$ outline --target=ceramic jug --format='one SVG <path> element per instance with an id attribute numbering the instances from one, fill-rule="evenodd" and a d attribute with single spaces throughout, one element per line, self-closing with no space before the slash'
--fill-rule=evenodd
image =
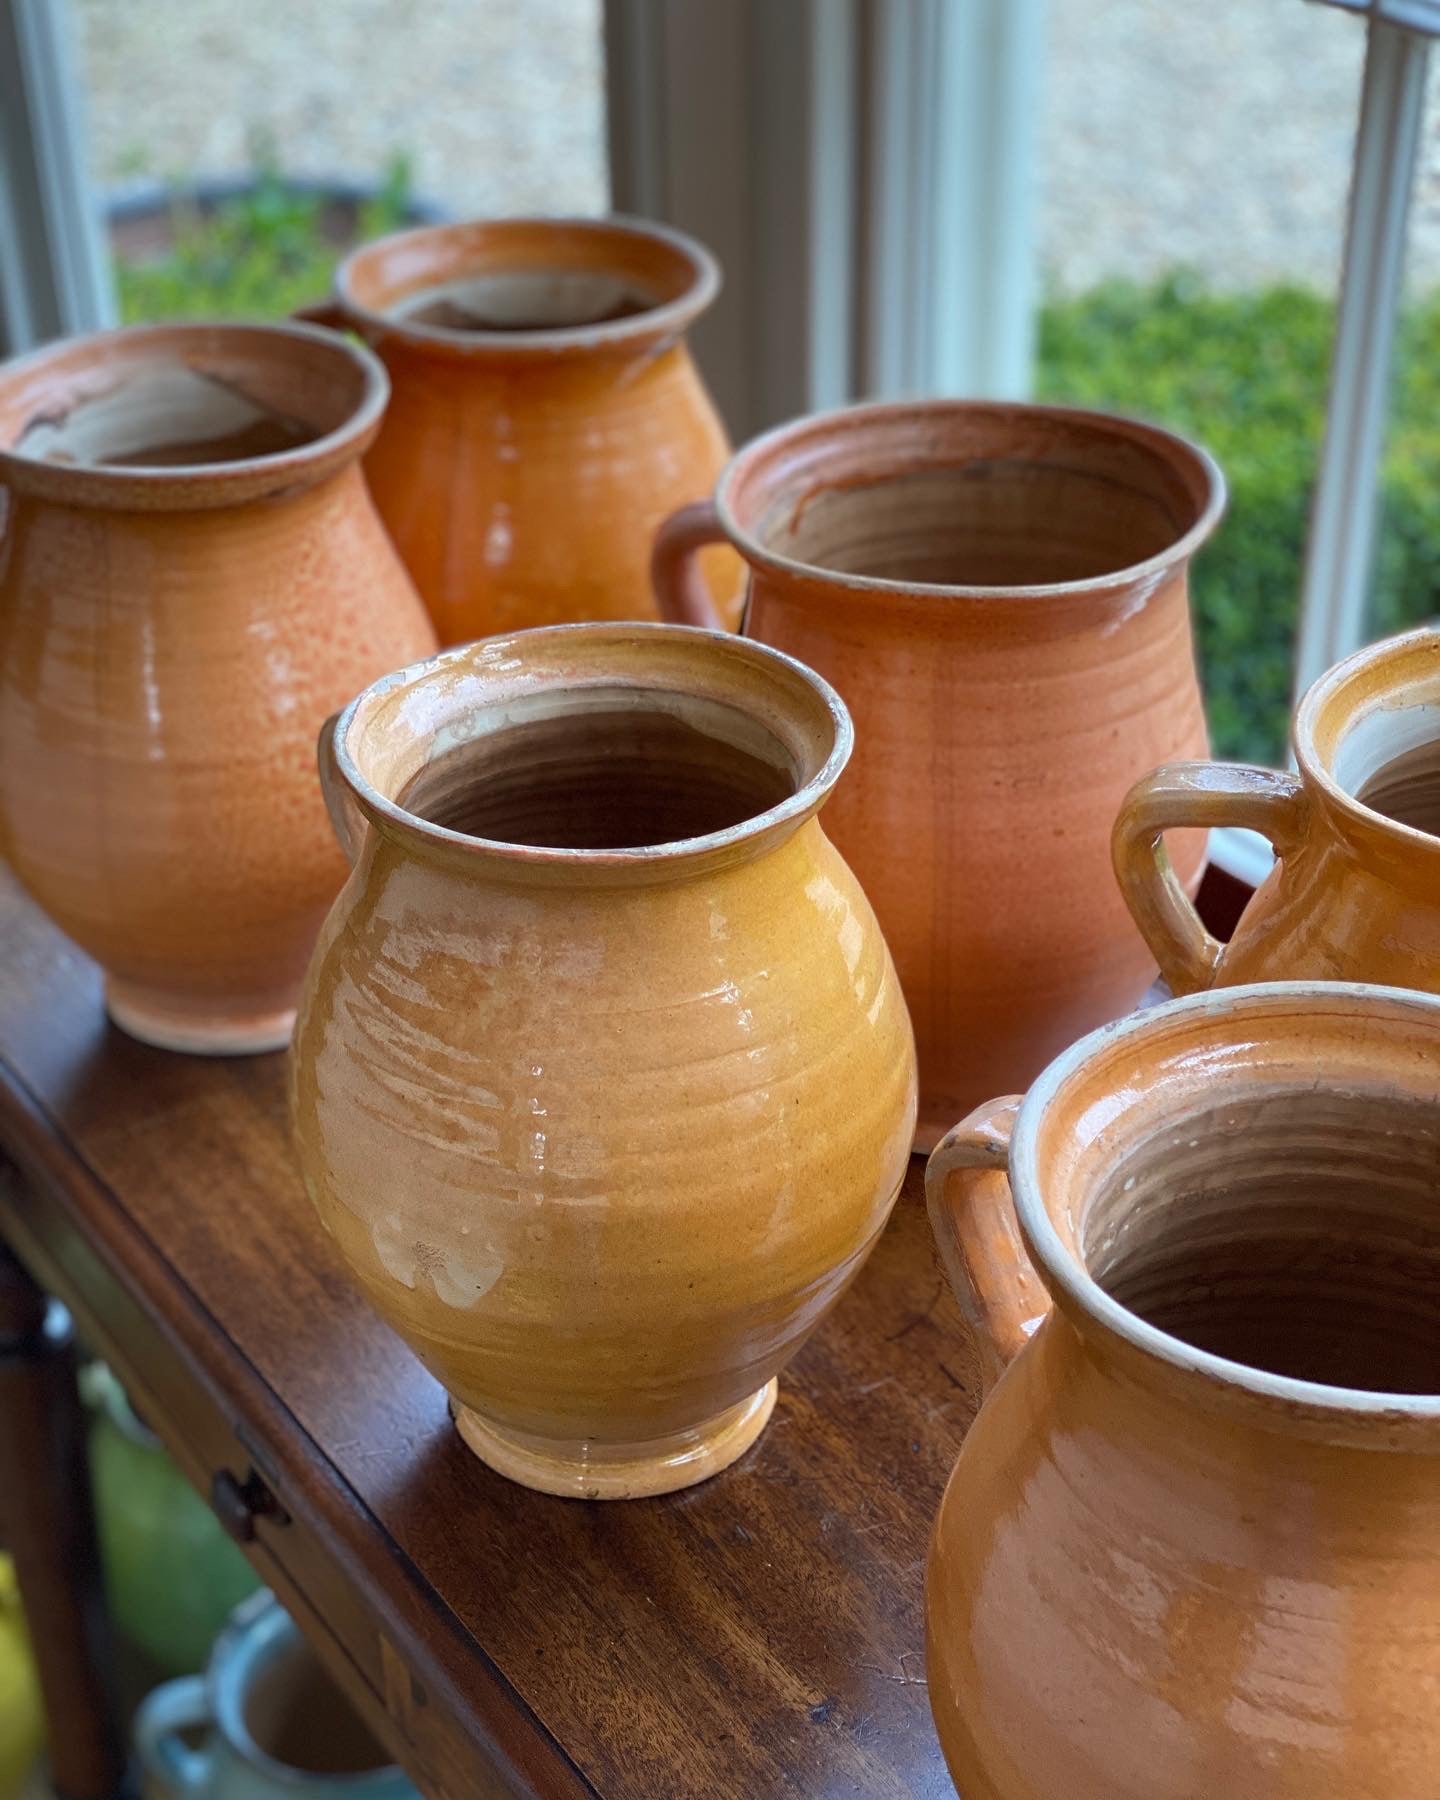
<path id="1" fill-rule="evenodd" d="M 296 1142 L 307 1187 L 361 1289 L 447 1388 L 464 1442 L 502 1474 L 553 1493 L 602 1499 L 671 1491 L 725 1468 L 757 1438 L 776 1401 L 776 1374 L 857 1273 L 892 1209 L 907 1163 L 916 1105 L 913 1038 L 892 964 L 869 905 L 816 818 L 850 756 L 850 720 L 832 688 L 788 657 L 731 636 L 649 624 L 547 627 L 454 650 L 374 684 L 322 739 L 322 766 L 355 868 L 321 935 L 296 1027 L 292 1097 Z"/>
<path id="2" fill-rule="evenodd" d="M 241 1551 L 225 1534 L 214 1512 L 164 1451 L 160 1441 L 135 1414 L 121 1386 L 103 1365 L 92 1365 L 83 1372 L 87 1399 L 99 1411 L 88 1438 L 88 1457 L 108 1607 L 121 1634 L 142 1651 L 157 1674 L 183 1674 L 200 1667 L 213 1640 L 236 1605 L 260 1585 Z"/>
<path id="3" fill-rule="evenodd" d="M 1121 888 L 1173 993 L 1279 978 L 1370 980 L 1440 992 L 1440 630 L 1423 629 L 1363 649 L 1330 670 L 1304 695 L 1294 724 L 1295 774 L 1244 765 L 1185 762 L 1160 768 L 1139 782 L 1120 811 L 1114 830 L 1114 864 Z M 1249 902 L 1227 946 L 1208 934 L 1170 867 L 1160 834 L 1179 826 L 1240 826 L 1264 833 L 1276 848 L 1278 863 Z"/>
<path id="4" fill-rule="evenodd" d="M 315 730 L 356 687 L 434 647 L 433 631 L 371 505 L 358 462 L 386 407 L 386 374 L 371 352 L 311 326 L 179 325 L 133 328 L 55 344 L 0 367 L 0 477 L 7 509 L 0 530 L 0 847 L 31 896 L 104 971 L 110 1016 L 134 1036 L 173 1049 L 227 1053 L 279 1048 L 288 1038 L 298 988 L 316 931 L 344 875 L 309 763 Z"/>
<path id="5" fill-rule="evenodd" d="M 960 1113 L 1000 1087 L 1025 1085 L 1066 1042 L 1136 1003 L 1153 966 L 1113 886 L 1109 831 L 1122 796 L 1163 744 L 1193 756 L 1207 743 L 1186 605 L 1188 563 L 1220 517 L 1224 487 L 1206 454 L 1160 430 L 1115 418 L 1045 407 L 946 402 L 858 406 L 782 427 L 741 450 L 720 478 L 714 500 L 681 512 L 660 531 L 653 566 L 664 616 L 711 624 L 715 614 L 689 563 L 696 546 L 728 539 L 750 565 L 745 633 L 799 657 L 833 682 L 855 715 L 858 753 L 826 822 L 874 906 L 896 962 L 916 1028 L 921 1086 L 918 1145 L 927 1149 Z M 1192 834 L 1174 847 L 1184 882 L 1198 882 L 1204 839 Z"/>
<path id="6" fill-rule="evenodd" d="M 359 333 L 377 349 L 392 377 L 393 401 L 365 467 L 379 510 L 446 643 L 559 621 L 654 616 L 645 573 L 654 529 L 670 510 L 710 484 L 729 453 L 724 429 L 688 351 L 684 333 L 719 292 L 718 266 L 702 245 L 662 226 L 620 219 L 520 218 L 423 228 L 398 234 L 357 250 L 339 267 L 333 303 L 308 315 Z M 713 601 L 728 620 L 739 610 L 740 567 L 733 555 L 712 554 L 704 573 Z"/>
<path id="7" fill-rule="evenodd" d="M 269 1593 L 263 1591 L 239 1607 L 215 1644 L 205 1675 L 179 1679 L 154 1690 L 138 1708 L 133 1735 L 143 1766 L 178 1800 L 420 1800 L 416 1788 L 389 1757 L 324 1670 L 289 1617 Z M 193 1748 L 181 1734 L 206 1733 L 201 1748 Z"/>
<path id="8" fill-rule="evenodd" d="M 11 1558 L 0 1552 L 0 1800 L 22 1800 L 45 1740 L 45 1725 L 39 1685 Z"/>
<path id="9" fill-rule="evenodd" d="M 1319 1800 L 1433 1800 L 1440 1749 L 1434 1694 L 1440 1619 L 1440 999 L 1388 987 L 1287 983 L 1190 996 L 1106 1027 L 1059 1057 L 1024 1097 L 986 1106 L 945 1137 L 926 1172 L 931 1221 L 993 1386 L 963 1447 L 936 1521 L 927 1576 L 927 1689 L 949 1769 L 965 1800 Z"/>

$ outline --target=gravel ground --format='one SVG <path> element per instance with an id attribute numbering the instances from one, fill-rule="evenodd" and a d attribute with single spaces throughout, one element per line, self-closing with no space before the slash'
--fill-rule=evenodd
<path id="1" fill-rule="evenodd" d="M 397 150 L 412 156 L 417 191 L 459 212 L 601 209 L 606 193 L 600 0 L 267 0 L 74 0 L 88 81 L 93 158 L 101 182 L 246 170 L 261 138 L 292 172 L 375 174 Z M 1352 17 L 1299 0 L 1050 0 L 1042 137 L 1041 251 L 1048 278 L 1071 290 L 1113 273 L 1143 277 L 1183 263 L 1231 287 L 1284 277 L 1328 285 L 1338 264 L 1363 51 L 1363 30 Z M 1425 161 L 1412 228 L 1411 279 L 1440 281 L 1440 107 L 1432 90 Z"/>

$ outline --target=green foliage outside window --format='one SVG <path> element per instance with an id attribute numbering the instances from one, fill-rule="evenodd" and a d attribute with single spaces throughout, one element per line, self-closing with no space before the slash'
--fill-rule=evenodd
<path id="1" fill-rule="evenodd" d="M 1277 285 L 1254 293 L 1216 293 L 1180 274 L 1146 286 L 1111 283 L 1079 296 L 1051 299 L 1042 310 L 1037 388 L 1041 397 L 1135 413 L 1200 439 L 1222 464 L 1230 490 L 1229 512 L 1195 568 L 1192 596 L 1214 744 L 1222 755 L 1265 761 L 1283 759 L 1291 698 L 1293 642 L 1304 542 L 1322 431 L 1334 324 L 1333 301 L 1307 290 Z M 1440 610 L 1440 300 L 1439 296 L 1414 306 L 1404 322 L 1397 354 L 1395 405 L 1383 474 L 1380 548 L 1368 632 L 1375 637 L 1427 619 Z"/>

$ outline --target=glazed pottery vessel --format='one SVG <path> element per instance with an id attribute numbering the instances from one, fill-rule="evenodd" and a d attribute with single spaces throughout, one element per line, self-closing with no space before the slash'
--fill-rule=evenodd
<path id="1" fill-rule="evenodd" d="M 45 1724 L 37 1676 L 12 1561 L 0 1552 L 0 1800 L 22 1800 L 44 1742 Z"/>
<path id="2" fill-rule="evenodd" d="M 384 1750 L 319 1663 L 288 1615 L 268 1592 L 260 1592 L 239 1607 L 215 1643 L 205 1675 L 173 1680 L 150 1693 L 136 1713 L 134 1739 L 143 1767 L 177 1800 L 419 1800 L 417 1790 Z M 198 1749 L 185 1740 L 196 1733 L 205 1734 Z"/>
<path id="3" fill-rule="evenodd" d="M 310 315 L 357 332 L 374 346 L 390 371 L 394 399 L 365 466 L 376 503 L 446 643 L 557 621 L 654 616 L 646 574 L 653 531 L 670 510 L 708 487 L 729 453 L 723 427 L 687 350 L 684 333 L 719 291 L 718 267 L 700 244 L 665 228 L 632 219 L 515 219 L 423 228 L 395 235 L 354 252 L 337 272 L 334 302 Z M 728 621 L 738 610 L 741 569 L 735 557 L 720 551 L 706 563 L 707 591 Z"/>
<path id="4" fill-rule="evenodd" d="M 235 1606 L 260 1584 L 239 1548 L 226 1536 L 214 1512 L 167 1455 L 158 1439 L 136 1416 L 118 1382 L 101 1364 L 85 1370 L 86 1391 L 99 1413 L 88 1437 L 88 1454 L 108 1607 L 118 1629 L 146 1655 L 158 1674 L 186 1674 L 202 1666 L 212 1642 Z"/>
<path id="5" fill-rule="evenodd" d="M 689 562 L 696 546 L 728 538 L 751 567 L 745 633 L 797 656 L 834 682 L 855 716 L 858 753 L 826 823 L 880 916 L 915 1021 L 920 1071 L 919 1145 L 927 1149 L 960 1113 L 999 1087 L 1025 1085 L 1074 1036 L 1132 1007 L 1148 981 L 1152 964 L 1115 890 L 1107 856 L 1110 827 L 1123 794 L 1163 744 L 1192 756 L 1207 743 L 1186 607 L 1188 561 L 1216 524 L 1224 496 L 1219 472 L 1204 453 L 1157 429 L 1100 415 L 1018 405 L 938 402 L 857 407 L 783 427 L 742 450 L 721 477 L 714 501 L 682 511 L 661 530 L 653 568 L 664 615 L 706 624 L 715 616 Z M 1175 848 L 1183 880 L 1198 881 L 1204 839 L 1192 834 Z"/>
<path id="6" fill-rule="evenodd" d="M 1440 992 L 1440 630 L 1424 629 L 1365 648 L 1331 669 L 1304 696 L 1294 723 L 1295 775 L 1251 766 L 1186 762 L 1163 767 L 1142 779 L 1124 803 L 1114 829 L 1114 865 L 1122 889 L 1172 991 L 1180 993 L 1259 980 L 1306 978 L 1378 981 Z M 1249 903 L 1228 946 L 1209 936 L 1168 862 L 1161 834 L 1174 827 L 1240 826 L 1264 833 L 1275 846 L 1279 862 Z"/>
<path id="7" fill-rule="evenodd" d="M 211 1052 L 273 1049 L 287 1041 L 297 992 L 316 930 L 344 876 L 309 760 L 318 723 L 361 684 L 433 647 L 433 632 L 368 498 L 358 462 L 386 407 L 386 374 L 370 352 L 310 326 L 193 325 L 134 328 L 56 344 L 0 368 L 0 478 L 7 506 L 0 534 L 0 846 L 33 898 L 104 969 L 110 1015 L 133 1035 L 170 1048 Z"/>
<path id="8" fill-rule="evenodd" d="M 1440 1161 L 1440 999 L 1392 988 L 1290 983 L 1188 997 L 1101 1030 L 1057 1059 L 1024 1098 L 992 1103 L 952 1131 L 932 1155 L 926 1180 L 933 1227 L 994 1385 L 962 1449 L 935 1526 L 927 1579 L 927 1688 L 949 1769 L 965 1800 L 1339 1800 L 1433 1800 L 1440 1753 Z"/>
<path id="9" fill-rule="evenodd" d="M 731 636 L 636 624 L 555 627 L 465 646 L 378 683 L 348 708 L 322 749 L 336 813 L 357 865 L 321 936 L 296 1027 L 293 1103 L 299 1158 L 312 1196 L 362 1289 L 448 1389 L 464 1441 L 491 1466 L 530 1486 L 577 1497 L 622 1497 L 681 1488 L 726 1466 L 758 1436 L 776 1400 L 776 1374 L 856 1274 L 887 1218 L 905 1171 L 916 1105 L 913 1038 L 892 964 L 868 903 L 815 817 L 850 755 L 850 722 L 834 690 L 793 660 Z"/>

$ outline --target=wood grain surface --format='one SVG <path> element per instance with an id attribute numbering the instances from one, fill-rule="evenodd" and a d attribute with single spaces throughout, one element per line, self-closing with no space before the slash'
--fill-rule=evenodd
<path id="1" fill-rule="evenodd" d="M 775 1418 L 756 1448 L 732 1470 L 678 1497 L 610 1505 L 545 1499 L 492 1475 L 460 1446 L 438 1385 L 352 1291 L 303 1193 L 289 1153 L 282 1058 L 190 1060 L 142 1047 L 106 1024 L 97 974 L 6 881 L 0 888 L 0 1144 L 25 1178 L 0 1190 L 0 1227 L 33 1271 L 72 1305 L 86 1334 L 111 1356 L 196 1484 L 246 1460 L 276 1497 L 278 1516 L 259 1517 L 247 1552 L 317 1636 L 353 1693 L 389 1715 L 383 1731 L 430 1794 L 600 1794 L 608 1797 L 927 1796 L 951 1793 L 929 1718 L 922 1653 L 922 1575 L 931 1518 L 977 1400 L 973 1356 L 934 1257 L 914 1162 L 900 1206 L 863 1275 L 784 1378 Z"/>

